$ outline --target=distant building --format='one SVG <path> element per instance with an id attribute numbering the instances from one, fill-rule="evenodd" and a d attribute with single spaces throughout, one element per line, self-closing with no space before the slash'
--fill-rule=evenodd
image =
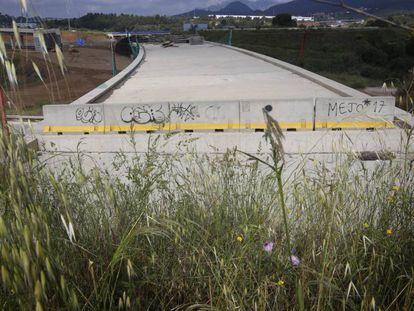
<path id="1" fill-rule="evenodd" d="M 29 29 L 34 29 L 38 28 L 38 23 L 32 22 L 20 22 L 16 23 L 16 24 L 18 28 Z"/>
<path id="2" fill-rule="evenodd" d="M 343 19 L 345 20 L 337 20 L 321 21 L 320 23 L 321 25 L 325 25 L 326 27 L 335 28 L 346 28 L 355 25 L 363 25 L 365 21 L 366 20 L 361 19 L 359 20 L 351 19 L 347 19 L 349 20 Z"/>
<path id="3" fill-rule="evenodd" d="M 297 26 L 299 27 L 312 28 L 316 28 L 321 26 L 321 23 L 316 21 L 297 21 Z"/>
<path id="4" fill-rule="evenodd" d="M 51 50 L 55 48 L 55 44 L 62 46 L 61 33 L 59 29 L 27 29 L 19 29 L 20 40 L 23 48 L 31 49 L 35 49 L 37 51 L 42 51 L 41 40 L 41 36 L 43 36 L 46 50 Z M 0 34 L 2 35 L 4 42 L 12 48 L 16 46 L 16 40 L 14 34 L 14 30 L 11 28 L 0 28 Z"/>
<path id="5" fill-rule="evenodd" d="M 268 16 L 250 15 L 209 15 L 209 17 L 215 17 L 216 19 L 223 18 L 231 17 L 232 18 L 239 18 L 243 19 L 247 18 L 256 19 L 260 19 L 265 18 L 270 19 L 274 17 L 275 16 Z"/>
<path id="6" fill-rule="evenodd" d="M 315 18 L 313 17 L 296 16 L 295 16 L 292 16 L 292 19 L 297 21 L 298 22 L 314 22 L 315 20 Z"/>
<path id="7" fill-rule="evenodd" d="M 208 24 L 206 23 L 195 23 L 197 24 L 191 23 L 184 23 L 183 26 L 183 31 L 186 32 L 200 30 L 207 30 L 208 28 Z"/>

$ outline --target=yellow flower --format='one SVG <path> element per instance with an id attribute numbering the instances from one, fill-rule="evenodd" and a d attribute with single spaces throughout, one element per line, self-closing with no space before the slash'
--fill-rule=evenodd
<path id="1" fill-rule="evenodd" d="M 401 190 L 400 189 L 400 186 L 395 185 L 395 186 L 392 187 L 392 190 L 397 191 Z"/>
<path id="2" fill-rule="evenodd" d="M 367 223 L 364 223 L 363 227 L 364 225 L 364 228 L 368 228 L 371 226 Z"/>
<path id="3" fill-rule="evenodd" d="M 390 204 L 395 202 L 395 197 L 393 196 L 389 196 L 387 199 L 388 203 L 390 203 Z"/>
<path id="4" fill-rule="evenodd" d="M 389 236 L 393 234 L 393 230 L 391 229 L 387 229 L 386 233 L 388 234 L 386 235 L 390 235 Z"/>
<path id="5" fill-rule="evenodd" d="M 279 280 L 277 283 L 278 286 L 284 286 L 285 282 L 283 280 Z"/>
<path id="6" fill-rule="evenodd" d="M 238 235 L 236 239 L 238 242 L 242 242 L 243 241 L 243 237 L 239 235 L 239 237 Z"/>

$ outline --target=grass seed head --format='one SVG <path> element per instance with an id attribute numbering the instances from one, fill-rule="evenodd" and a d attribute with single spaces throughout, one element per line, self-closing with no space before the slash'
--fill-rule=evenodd
<path id="1" fill-rule="evenodd" d="M 18 48 L 21 49 L 22 47 L 21 41 L 20 34 L 17 24 L 15 20 L 13 20 L 12 23 L 13 30 L 14 34 L 15 40 L 16 43 Z"/>
<path id="2" fill-rule="evenodd" d="M 4 238 L 7 237 L 7 231 L 8 233 L 6 225 L 2 216 L 0 216 L 0 238 Z"/>
<path id="3" fill-rule="evenodd" d="M 7 58 L 7 52 L 5 47 L 5 43 L 4 43 L 2 35 L 0 33 L 0 60 L 3 65 L 4 65 L 5 61 Z"/>
<path id="4" fill-rule="evenodd" d="M 20 5 L 22 13 L 22 16 L 25 16 L 28 12 L 28 7 L 27 0 L 19 0 Z"/>
<path id="5" fill-rule="evenodd" d="M 44 83 L 44 80 L 40 71 L 38 67 L 34 61 L 32 61 L 32 65 L 36 73 L 40 80 Z"/>
<path id="6" fill-rule="evenodd" d="M 64 56 L 61 49 L 58 44 L 55 43 L 55 48 L 58 61 L 61 72 L 64 77 L 66 69 L 66 68 L 64 60 Z"/>

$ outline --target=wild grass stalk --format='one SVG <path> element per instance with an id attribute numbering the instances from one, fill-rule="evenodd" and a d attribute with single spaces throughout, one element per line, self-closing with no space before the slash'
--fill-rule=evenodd
<path id="1" fill-rule="evenodd" d="M 176 157 L 157 154 L 151 146 L 146 154 L 118 154 L 111 168 L 86 170 L 85 162 L 92 159 L 82 157 L 60 164 L 60 170 L 50 171 L 40 157 L 25 145 L 23 138 L 12 133 L 9 137 L 0 133 L 0 276 L 1 281 L 0 304 L 4 310 L 26 309 L 143 310 L 288 310 L 292 309 L 307 310 L 358 309 L 409 310 L 414 307 L 413 291 L 414 267 L 413 181 L 412 168 L 408 165 L 405 174 L 401 170 L 405 156 L 369 167 L 352 155 L 342 155 L 332 159 L 331 165 L 316 162 L 313 169 L 302 169 L 281 186 L 274 170 L 265 168 L 258 160 L 248 161 L 232 150 L 223 156 L 211 157 L 192 154 Z M 300 260 L 300 264 L 292 265 L 292 251 Z M 277 188 L 283 188 L 283 201 Z"/>

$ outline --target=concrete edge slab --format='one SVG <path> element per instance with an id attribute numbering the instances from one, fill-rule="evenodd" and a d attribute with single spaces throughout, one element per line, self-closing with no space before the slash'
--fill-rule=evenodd
<path id="1" fill-rule="evenodd" d="M 42 152 L 56 152 L 73 153 L 78 151 L 88 153 L 111 153 L 122 152 L 131 153 L 148 151 L 149 146 L 155 147 L 156 151 L 163 154 L 185 154 L 189 152 L 194 152 L 204 154 L 221 154 L 234 149 L 241 150 L 253 154 L 270 152 L 270 145 L 264 138 L 264 133 L 179 133 L 168 136 L 158 134 L 112 135 L 100 135 L 96 136 L 86 135 L 75 135 L 70 137 L 57 135 L 44 136 L 38 137 Z M 403 150 L 404 142 L 408 138 L 403 130 L 393 129 L 395 130 L 381 130 L 370 132 L 363 131 L 323 132 L 287 132 L 283 143 L 286 154 L 296 154 L 301 155 L 370 152 L 381 152 L 385 151 L 400 154 Z M 414 148 L 410 145 L 409 152 L 414 152 Z M 158 142 L 156 148 L 152 143 L 156 141 Z"/>
<path id="2" fill-rule="evenodd" d="M 414 127 L 414 118 L 412 114 L 406 111 L 396 107 L 395 110 L 395 117 L 400 120 L 406 122 L 409 126 Z"/>

